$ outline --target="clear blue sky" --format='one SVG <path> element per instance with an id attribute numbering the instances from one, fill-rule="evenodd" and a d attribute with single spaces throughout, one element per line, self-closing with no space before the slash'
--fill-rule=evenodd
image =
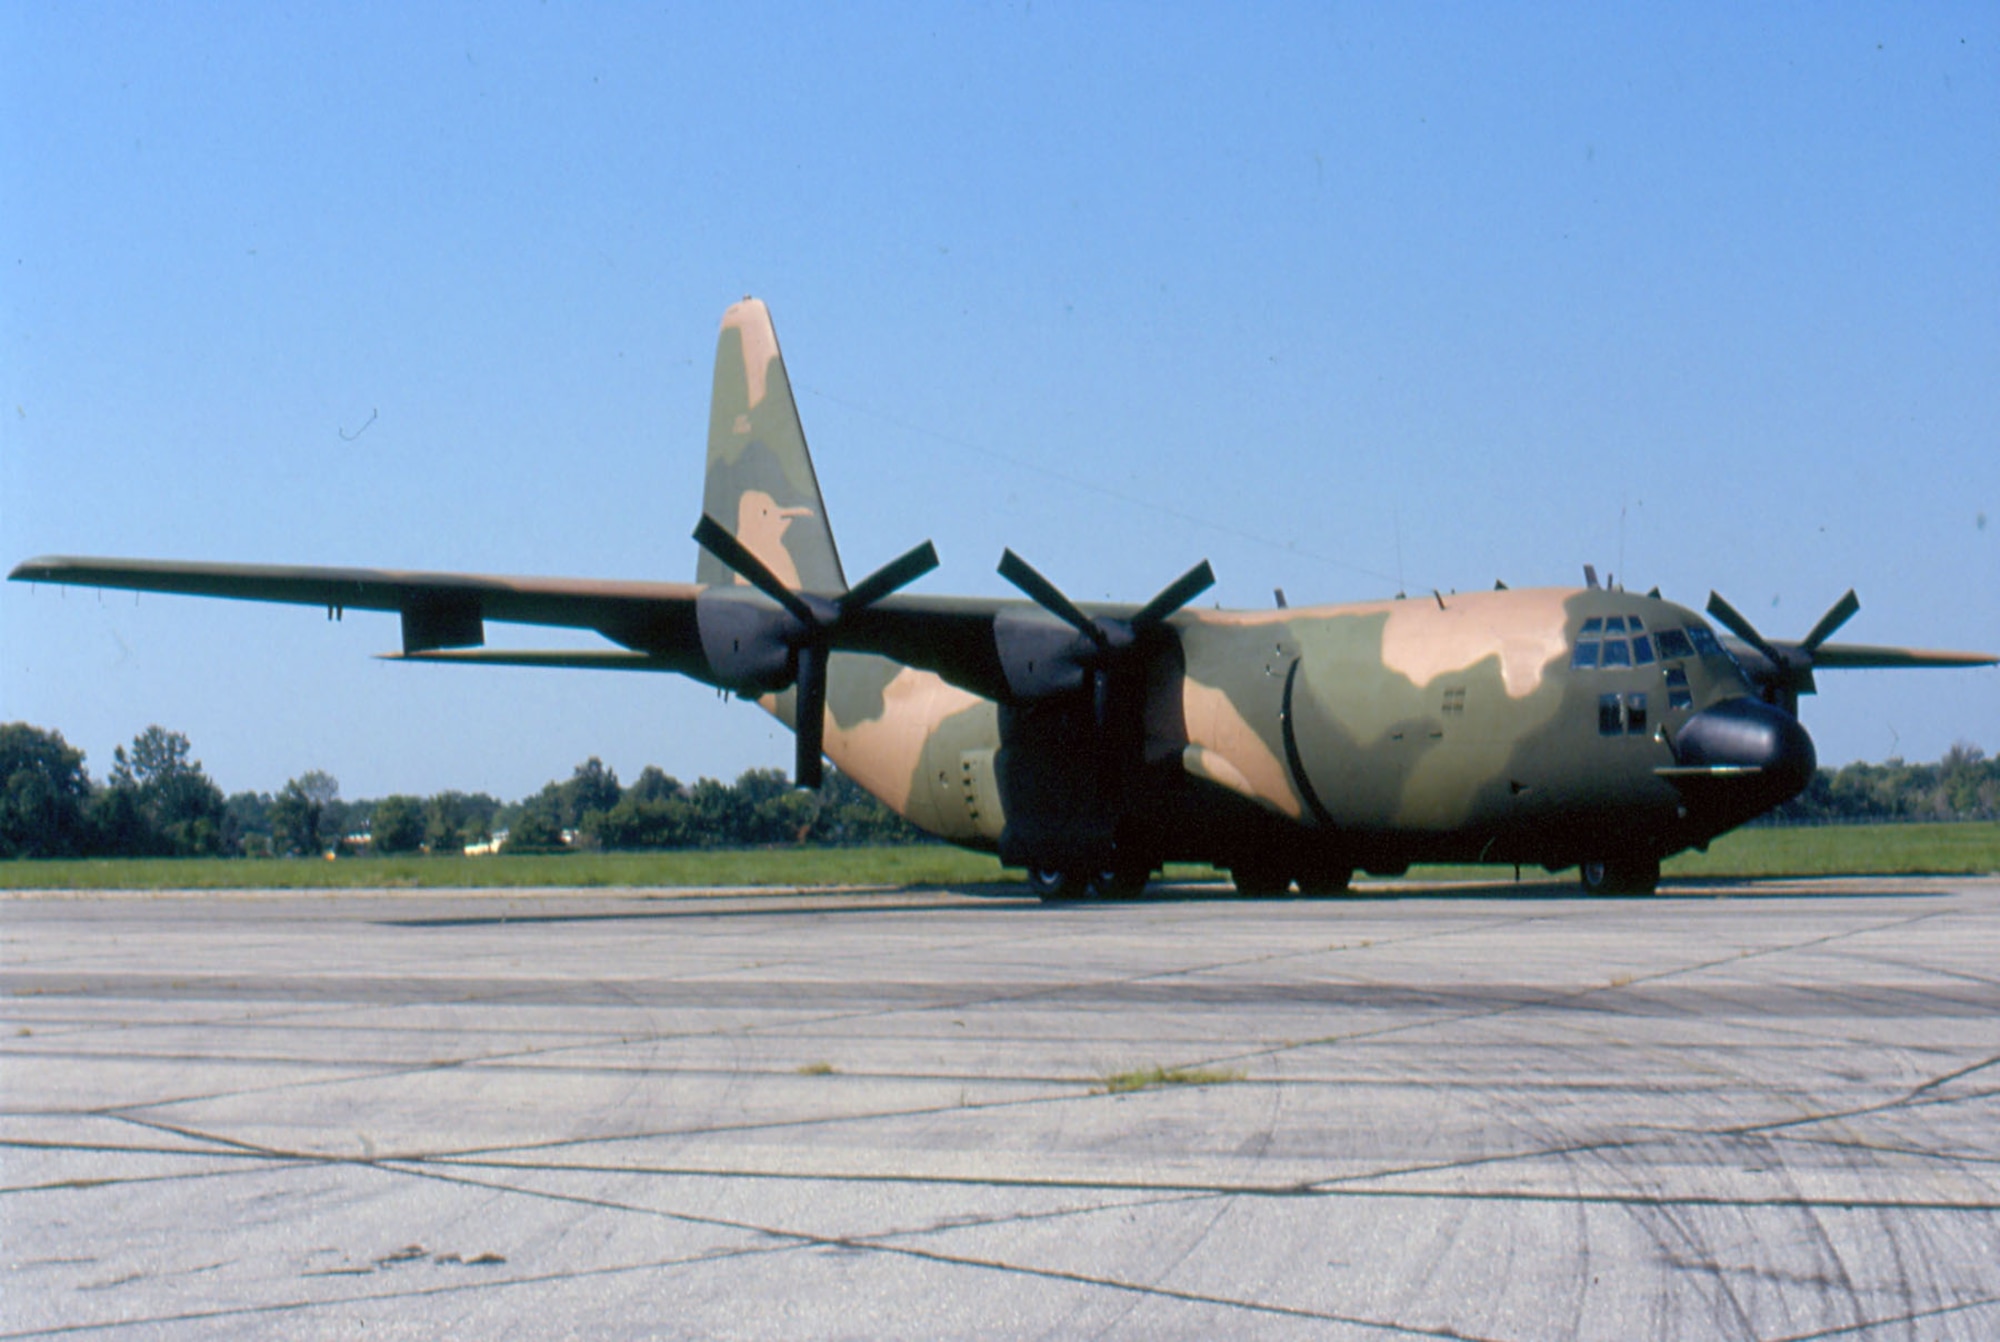
<path id="1" fill-rule="evenodd" d="M 690 578 L 716 318 L 745 292 L 771 303 L 845 558 L 860 571 L 930 535 L 946 561 L 917 591 L 1002 592 L 993 564 L 1010 544 L 1080 597 L 1139 600 L 1206 555 L 1225 605 L 1375 598 L 1397 590 L 1575 583 L 1585 562 L 1696 607 L 1717 587 L 1775 636 L 1797 637 L 1851 584 L 1864 602 L 1844 639 L 2000 650 L 2000 6 L 682 6 L 0 6 L 0 390 L 0 561 L 53 552 L 645 578 Z M 155 721 L 184 732 L 223 788 L 271 790 L 310 767 L 335 773 L 349 797 L 461 787 L 518 797 L 596 753 L 628 780 L 651 761 L 684 778 L 789 762 L 789 737 L 755 710 L 670 678 L 385 665 L 393 617 L 0 585 L 0 716 L 61 729 L 102 777 L 113 747 Z M 1805 715 L 1826 760 L 1936 757 L 1956 738 L 2000 749 L 2000 672 L 1826 674 Z"/>

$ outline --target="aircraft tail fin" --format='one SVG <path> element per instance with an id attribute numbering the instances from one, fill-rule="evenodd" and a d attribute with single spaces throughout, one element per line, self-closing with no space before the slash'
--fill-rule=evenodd
<path id="1" fill-rule="evenodd" d="M 747 297 L 724 312 L 718 341 L 708 438 L 703 510 L 751 551 L 790 588 L 837 595 L 848 589 L 769 312 L 762 301 Z M 696 581 L 717 586 L 743 581 L 704 548 L 697 565 Z"/>

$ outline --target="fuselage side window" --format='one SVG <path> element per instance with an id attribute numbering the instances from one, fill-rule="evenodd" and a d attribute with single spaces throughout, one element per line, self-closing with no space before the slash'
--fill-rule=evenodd
<path id="1" fill-rule="evenodd" d="M 1677 665 L 1667 667 L 1665 671 L 1665 681 L 1668 691 L 1668 702 L 1670 711 L 1692 708 L 1692 698 L 1689 679 L 1686 671 L 1683 667 Z"/>

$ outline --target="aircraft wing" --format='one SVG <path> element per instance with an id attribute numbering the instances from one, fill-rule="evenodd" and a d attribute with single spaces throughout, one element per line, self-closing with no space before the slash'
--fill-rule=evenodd
<path id="1" fill-rule="evenodd" d="M 700 652 L 694 617 L 696 585 L 516 577 L 349 568 L 281 566 L 54 556 L 25 561 L 10 574 L 14 580 L 318 606 L 335 613 L 353 608 L 400 613 L 406 654 L 482 644 L 484 620 L 591 629 L 625 646 L 666 657 Z"/>
<path id="2" fill-rule="evenodd" d="M 402 660 L 497 665 L 669 671 L 720 684 L 703 649 L 700 609 L 704 598 L 776 608 L 765 596 L 742 587 L 712 588 L 699 584 L 530 577 L 308 566 L 255 565 L 140 559 L 52 556 L 28 560 L 11 571 L 12 580 L 314 606 L 336 614 L 348 609 L 393 612 L 402 617 Z M 985 697 L 1004 697 L 1007 683 L 994 642 L 993 620 L 1003 608 L 1028 609 L 1025 602 L 975 597 L 934 597 L 895 594 L 842 621 L 828 643 L 836 650 L 877 654 L 926 670 Z M 490 621 L 594 630 L 623 650 L 511 651 L 485 649 L 484 623 Z"/>
<path id="3" fill-rule="evenodd" d="M 1848 644 L 1823 644 L 1811 653 L 1814 668 L 1861 669 L 1878 669 L 1981 666 L 1994 664 L 2000 660 L 1990 653 L 1916 649 Z"/>

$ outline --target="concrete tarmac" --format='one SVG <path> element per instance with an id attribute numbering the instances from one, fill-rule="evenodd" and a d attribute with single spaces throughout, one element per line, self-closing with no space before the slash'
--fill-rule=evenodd
<path id="1" fill-rule="evenodd" d="M 659 891 L 9 896 L 1 900 L 0 1333 L 7 1337 L 627 1337 L 1996 1338 L 2000 1318 L 2000 879 L 1672 884 L 1657 898 L 1586 900 L 1557 885 L 1379 890 L 1335 901 L 1245 902 L 1202 888 L 1137 903 L 1049 908 L 990 890 L 707 895 Z M 1120 1092 L 1111 1078 L 1151 1069 L 1160 1084 Z"/>

